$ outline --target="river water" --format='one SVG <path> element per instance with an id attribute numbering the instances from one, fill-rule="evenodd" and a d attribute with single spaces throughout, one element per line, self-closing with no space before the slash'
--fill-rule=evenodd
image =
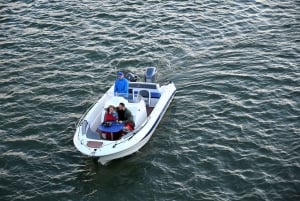
<path id="1" fill-rule="evenodd" d="M 0 200 L 98 200 L 121 201 L 148 200 L 178 201 L 209 200 L 213 201 L 234 200 L 300 200 L 300 2 L 295 0 L 218 0 L 181 0 L 129 0 L 119 1 L 113 0 L 91 1 L 67 0 L 63 1 L 27 0 L 18 1 L 2 0 L 0 4 L 0 73 Z M 72 142 L 76 124 L 82 115 L 113 83 L 117 70 L 130 70 L 141 77 L 146 66 L 156 66 L 158 70 L 158 82 L 175 81 L 177 92 L 175 98 L 150 141 L 136 154 L 103 166 L 78 152 Z"/>

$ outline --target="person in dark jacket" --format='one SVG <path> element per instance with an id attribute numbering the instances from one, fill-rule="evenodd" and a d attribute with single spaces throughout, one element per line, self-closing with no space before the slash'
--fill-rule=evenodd
<path id="1" fill-rule="evenodd" d="M 117 78 L 115 82 L 114 89 L 114 95 L 118 96 L 122 96 L 127 97 L 128 95 L 129 82 L 128 81 L 124 76 L 124 73 L 122 72 L 118 72 L 117 74 Z"/>
<path id="2" fill-rule="evenodd" d="M 120 103 L 117 109 L 118 116 L 119 120 L 120 123 L 124 123 L 124 128 L 126 128 L 130 131 L 134 130 L 135 122 L 134 124 L 133 116 L 130 110 L 126 108 L 124 103 Z"/>

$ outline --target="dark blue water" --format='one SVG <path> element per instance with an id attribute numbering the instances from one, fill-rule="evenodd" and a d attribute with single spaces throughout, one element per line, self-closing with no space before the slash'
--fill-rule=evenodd
<path id="1" fill-rule="evenodd" d="M 214 201 L 233 200 L 300 200 L 300 2 L 291 0 L 279 1 L 258 0 L 202 1 L 189 0 L 185 1 L 134 0 L 116 1 L 78 1 L 74 0 L 60 1 L 4 1 L 0 2 L 0 135 L 0 200 L 7 200 L 147 200 L 210 200 Z M 133 156 L 114 161 L 105 167 L 81 154 L 74 148 L 72 140 L 76 124 L 82 114 L 112 85 L 116 71 L 128 69 L 141 76 L 146 66 L 157 66 L 159 73 L 158 81 L 162 83 L 168 80 L 174 81 L 178 89 L 174 100 L 148 144 Z"/>

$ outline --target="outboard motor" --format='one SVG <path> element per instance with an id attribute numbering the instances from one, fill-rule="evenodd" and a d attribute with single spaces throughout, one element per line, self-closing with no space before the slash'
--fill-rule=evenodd
<path id="1" fill-rule="evenodd" d="M 147 67 L 146 70 L 144 78 L 144 81 L 150 83 L 155 83 L 156 81 L 157 74 L 156 67 Z"/>
<path id="2" fill-rule="evenodd" d="M 136 82 L 137 80 L 137 76 L 130 72 L 126 73 L 126 74 L 125 78 L 131 82 Z"/>

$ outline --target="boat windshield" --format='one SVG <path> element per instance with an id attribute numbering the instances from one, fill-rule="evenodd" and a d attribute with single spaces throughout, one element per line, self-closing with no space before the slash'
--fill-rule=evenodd
<path id="1" fill-rule="evenodd" d="M 122 102 L 137 103 L 141 101 L 142 99 L 143 101 L 143 97 L 139 94 L 135 93 L 134 95 L 133 93 L 123 94 L 118 93 L 118 94 L 111 93 L 107 93 L 107 97 L 108 96 L 110 100 L 109 102 L 115 102 L 115 104 L 120 104 L 118 103 Z"/>

